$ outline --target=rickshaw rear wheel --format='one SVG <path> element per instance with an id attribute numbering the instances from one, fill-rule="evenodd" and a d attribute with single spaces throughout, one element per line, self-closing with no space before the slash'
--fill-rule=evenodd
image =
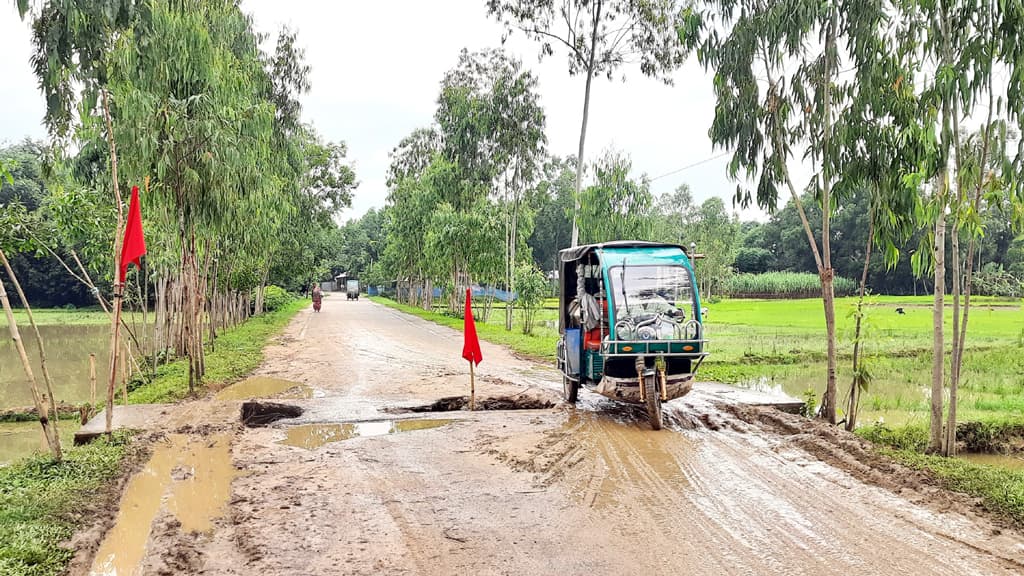
<path id="1" fill-rule="evenodd" d="M 563 392 L 565 401 L 574 404 L 578 401 L 579 382 L 574 380 L 563 374 Z"/>
<path id="2" fill-rule="evenodd" d="M 650 423 L 653 430 L 660 430 L 662 427 L 662 409 L 659 390 L 655 375 L 644 376 L 644 390 L 646 398 L 646 405 Z"/>

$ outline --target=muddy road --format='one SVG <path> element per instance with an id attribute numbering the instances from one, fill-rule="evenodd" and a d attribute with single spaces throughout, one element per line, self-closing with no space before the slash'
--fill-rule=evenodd
<path id="1" fill-rule="evenodd" d="M 76 572 L 129 574 L 637 574 L 641 575 L 776 574 L 1021 574 L 1024 570 L 1024 538 L 976 513 L 975 503 L 931 485 L 925 477 L 881 461 L 850 435 L 762 409 L 723 405 L 715 395 L 700 390 L 668 405 L 669 429 L 653 433 L 642 415 L 584 392 L 576 409 L 560 404 L 560 381 L 552 369 L 516 358 L 502 348 L 485 344 L 478 376 L 478 398 L 508 397 L 553 407 L 527 410 L 421 413 L 406 410 L 468 393 L 466 366 L 460 357 L 461 334 L 365 301 L 349 302 L 336 296 L 326 299 L 322 313 L 302 312 L 269 350 L 258 381 L 173 409 L 166 439 L 157 443 L 153 464 L 129 482 L 118 523 L 103 542 L 85 543 Z M 304 408 L 303 415 L 252 429 L 237 423 L 241 401 L 253 395 Z M 138 477 L 166 480 L 132 493 Z M 143 518 L 125 516 L 124 511 L 148 509 Z"/>

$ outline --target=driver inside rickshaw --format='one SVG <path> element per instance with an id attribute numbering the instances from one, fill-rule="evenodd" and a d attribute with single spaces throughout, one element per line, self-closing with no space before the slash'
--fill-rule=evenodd
<path id="1" fill-rule="evenodd" d="M 653 289 L 642 289 L 638 294 L 639 299 L 628 301 L 627 311 L 629 315 L 635 318 L 642 316 L 650 316 L 656 314 L 662 314 L 677 319 L 683 319 L 685 315 L 683 310 L 678 308 L 661 294 L 657 291 Z"/>

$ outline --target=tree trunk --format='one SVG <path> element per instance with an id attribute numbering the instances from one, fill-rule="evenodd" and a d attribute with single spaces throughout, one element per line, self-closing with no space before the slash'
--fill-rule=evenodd
<path id="1" fill-rule="evenodd" d="M 825 67 L 823 76 L 825 124 L 823 132 L 822 243 L 823 270 L 821 274 L 827 337 L 827 374 L 826 389 L 821 409 L 827 421 L 832 424 L 836 424 L 836 367 L 837 363 L 835 310 L 834 297 L 834 272 L 831 265 L 831 247 L 830 228 L 831 206 L 831 134 L 832 130 L 831 91 L 831 72 L 828 54 L 835 49 L 836 39 L 836 9 L 834 5 L 831 9 L 826 45 Z"/>
<path id="2" fill-rule="evenodd" d="M 594 4 L 594 18 L 592 24 L 590 57 L 587 66 L 587 72 L 583 113 L 579 142 L 577 159 L 572 229 L 571 246 L 578 246 L 579 240 L 578 220 L 580 209 L 580 200 L 584 162 L 584 153 L 586 133 L 589 114 L 589 107 L 592 83 L 594 72 L 597 39 L 599 34 L 599 26 L 603 1 L 597 0 Z"/>
<path id="3" fill-rule="evenodd" d="M 4 252 L 0 249 L 0 261 L 13 285 L 25 310 L 33 330 L 40 356 L 41 370 L 43 374 L 47 392 L 36 405 L 40 418 L 44 434 L 56 460 L 61 461 L 62 453 L 58 428 L 59 416 L 56 406 L 56 399 L 53 392 L 52 381 L 48 371 L 45 350 L 42 338 L 34 319 L 31 308 L 16 276 L 8 261 Z M 27 364 L 28 360 L 12 313 L 8 313 L 8 320 L 12 337 L 17 347 L 35 396 L 39 395 L 33 375 L 30 368 Z M 10 309 L 9 303 L 5 288 L 0 283 L 0 295 L 4 300 L 5 312 Z"/>
<path id="4" fill-rule="evenodd" d="M 928 452 L 934 453 L 942 451 L 943 433 L 943 398 L 944 376 L 944 327 L 945 253 L 945 218 L 944 211 L 940 210 L 935 224 L 934 243 L 934 285 L 933 322 L 933 356 L 931 402 L 930 435 Z M 942 176 L 945 187 L 945 171 Z"/>
<path id="5" fill-rule="evenodd" d="M 854 345 L 852 364 L 853 377 L 849 397 L 849 404 L 847 409 L 845 429 L 852 432 L 856 427 L 860 401 L 860 388 L 863 381 L 859 374 L 860 364 L 861 337 L 863 314 L 863 307 L 866 291 L 866 283 L 868 275 L 873 243 L 875 208 L 873 200 L 869 213 L 869 221 L 868 238 L 866 244 L 865 261 L 863 266 L 859 289 L 859 296 L 855 316 L 856 320 L 855 324 Z"/>
<path id="6" fill-rule="evenodd" d="M 123 204 L 118 182 L 118 159 L 109 108 L 108 95 L 106 89 L 101 89 L 103 109 L 106 124 L 111 166 L 111 174 L 117 214 L 113 254 L 114 285 L 113 316 L 111 325 L 109 374 L 107 390 L 106 417 L 106 435 L 111 436 L 114 402 L 114 395 L 116 383 L 118 366 L 117 357 L 120 350 L 120 330 L 124 283 L 120 279 L 120 257 L 124 232 Z"/>

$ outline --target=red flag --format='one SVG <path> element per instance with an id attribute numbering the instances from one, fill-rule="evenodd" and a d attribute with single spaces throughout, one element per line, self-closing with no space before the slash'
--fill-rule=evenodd
<path id="1" fill-rule="evenodd" d="M 466 293 L 464 324 L 464 346 L 462 354 L 463 358 L 478 365 L 482 360 L 482 354 L 475 327 L 474 319 L 471 306 L 471 290 L 467 288 Z"/>
<path id="2" fill-rule="evenodd" d="M 142 256 L 146 254 L 146 250 L 139 199 L 138 186 L 133 186 L 126 229 L 121 253 L 120 266 L 120 283 L 124 283 L 129 264 L 133 263 L 141 268 L 140 260 Z"/>

